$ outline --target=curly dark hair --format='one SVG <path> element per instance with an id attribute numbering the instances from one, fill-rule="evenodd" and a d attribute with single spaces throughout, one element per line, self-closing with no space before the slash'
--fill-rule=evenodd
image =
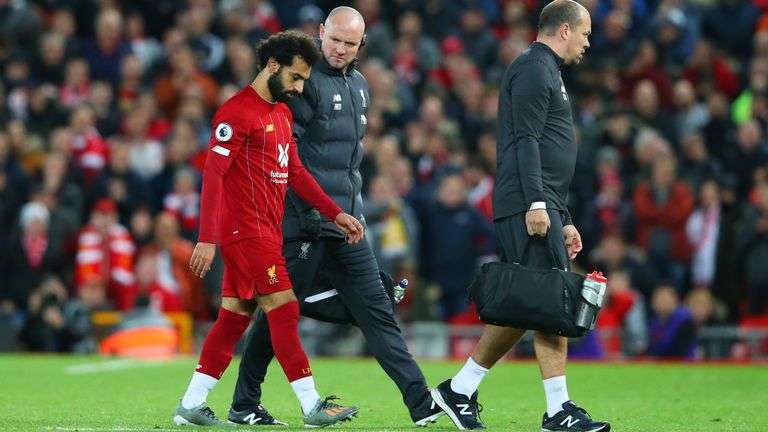
<path id="1" fill-rule="evenodd" d="M 277 33 L 260 42 L 256 48 L 261 67 L 265 67 L 269 59 L 273 58 L 282 66 L 288 66 L 292 64 L 295 56 L 302 58 L 307 64 L 311 66 L 320 59 L 320 53 L 313 39 L 303 33 L 296 31 L 290 30 Z"/>

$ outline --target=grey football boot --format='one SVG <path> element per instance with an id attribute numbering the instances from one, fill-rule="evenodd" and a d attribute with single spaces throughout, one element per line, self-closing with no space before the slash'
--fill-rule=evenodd
<path id="1" fill-rule="evenodd" d="M 179 425 L 217 426 L 234 427 L 236 424 L 216 418 L 216 416 L 210 407 L 204 402 L 196 407 L 189 409 L 184 408 L 180 401 L 173 416 L 172 420 L 174 424 Z"/>
<path id="2" fill-rule="evenodd" d="M 332 425 L 344 421 L 350 420 L 357 415 L 359 411 L 359 407 L 345 407 L 332 402 L 338 399 L 336 396 L 330 396 L 318 401 L 310 413 L 304 416 L 304 426 L 307 428 L 320 428 Z"/>

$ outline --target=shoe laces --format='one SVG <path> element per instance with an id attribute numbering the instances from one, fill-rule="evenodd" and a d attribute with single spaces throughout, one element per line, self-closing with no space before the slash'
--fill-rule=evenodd
<path id="1" fill-rule="evenodd" d="M 482 418 L 481 420 L 480 414 L 483 410 L 483 406 L 479 402 L 475 401 L 472 403 L 474 404 L 476 408 L 475 412 L 477 413 L 476 416 L 477 420 L 482 423 Z"/>
<path id="2" fill-rule="evenodd" d="M 342 399 L 341 398 L 335 395 L 331 395 L 324 398 L 322 403 L 322 407 L 325 409 L 339 407 L 339 408 L 343 408 L 342 406 L 332 401 L 338 400 Z"/>
<path id="3" fill-rule="evenodd" d="M 257 405 L 256 410 L 255 410 L 262 419 L 268 421 L 266 422 L 270 422 L 274 420 L 274 419 L 268 411 L 267 411 L 261 404 Z"/>
<path id="4" fill-rule="evenodd" d="M 201 410 L 201 414 L 205 416 L 206 417 L 213 419 L 216 419 L 215 413 L 213 411 L 210 407 L 206 406 Z"/>
<path id="5" fill-rule="evenodd" d="M 572 405 L 575 410 L 583 415 L 588 419 L 591 420 L 591 417 L 585 409 L 573 403 Z"/>

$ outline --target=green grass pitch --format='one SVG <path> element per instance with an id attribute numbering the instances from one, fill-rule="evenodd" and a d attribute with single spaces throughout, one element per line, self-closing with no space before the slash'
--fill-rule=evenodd
<path id="1" fill-rule="evenodd" d="M 190 357 L 160 362 L 91 357 L 61 356 L 0 355 L 0 431 L 115 431 L 204 430 L 200 428 L 175 426 L 170 423 L 171 414 L 188 381 L 197 359 Z M 741 431 L 768 432 L 768 367 L 763 365 L 747 366 L 654 364 L 574 364 L 568 370 L 570 395 L 598 418 L 611 420 L 614 431 L 671 432 Z M 356 404 L 362 408 L 356 421 L 333 429 L 346 430 L 416 430 L 400 400 L 400 394 L 373 360 L 313 359 L 312 365 L 321 394 L 341 394 L 344 403 Z M 544 401 L 536 364 L 532 362 L 501 363 L 493 369 L 480 388 L 480 400 L 484 407 L 482 418 L 492 431 L 539 431 Z M 298 406 L 279 368 L 274 362 L 265 387 L 264 403 L 274 415 L 293 426 L 281 430 L 295 430 L 302 426 Z M 230 403 L 237 365 L 236 359 L 208 400 L 212 408 L 221 415 L 225 415 Z M 460 363 L 423 361 L 421 365 L 430 384 L 435 385 L 460 368 Z M 452 423 L 444 416 L 428 430 L 454 430 Z"/>

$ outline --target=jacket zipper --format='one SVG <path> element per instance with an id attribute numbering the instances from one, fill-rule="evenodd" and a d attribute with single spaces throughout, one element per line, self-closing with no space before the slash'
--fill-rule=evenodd
<path id="1" fill-rule="evenodd" d="M 348 177 L 350 182 L 350 194 L 351 208 L 350 215 L 355 217 L 355 194 L 353 180 L 352 176 L 353 172 L 352 165 L 356 155 L 359 146 L 358 139 L 358 124 L 359 120 L 355 109 L 354 96 L 348 82 L 346 74 L 342 72 L 344 82 L 349 94 L 355 128 L 355 137 L 354 146 L 350 160 L 348 173 Z"/>

